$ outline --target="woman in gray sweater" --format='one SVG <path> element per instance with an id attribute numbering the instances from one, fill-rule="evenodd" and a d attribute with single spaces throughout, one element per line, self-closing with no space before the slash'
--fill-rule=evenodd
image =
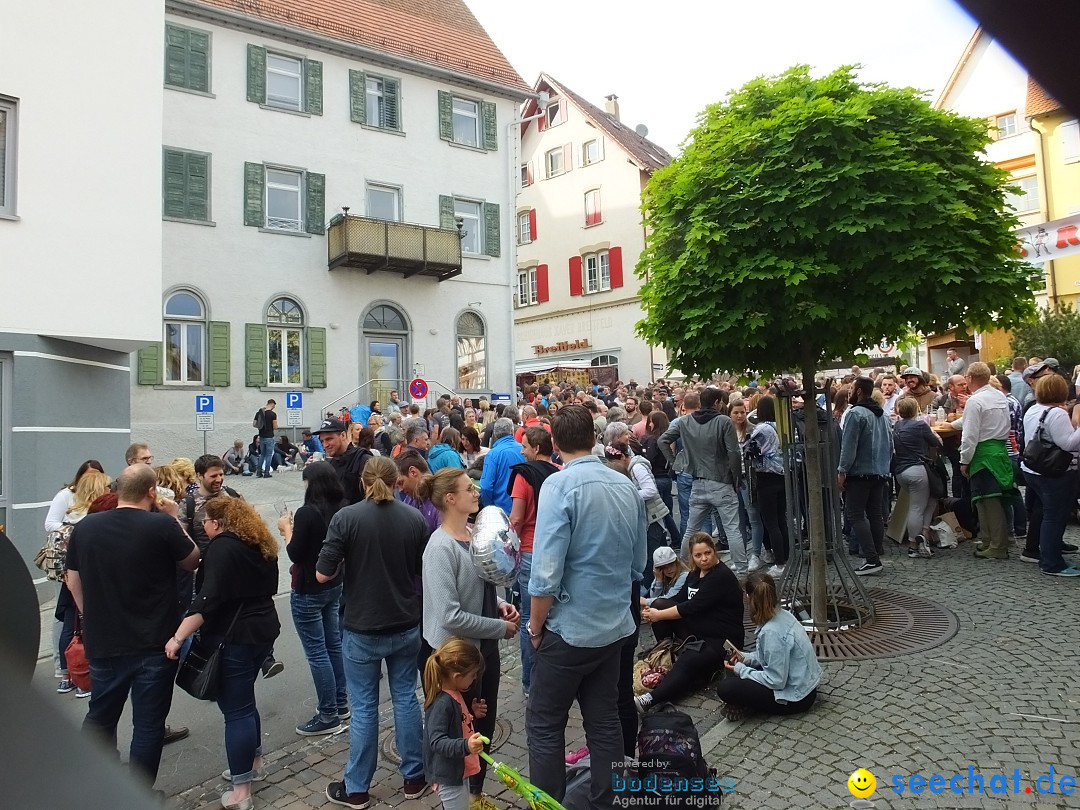
<path id="1" fill-rule="evenodd" d="M 471 641 L 479 648 L 484 661 L 484 674 L 464 696 L 467 706 L 475 699 L 486 708 L 486 716 L 475 721 L 475 730 L 490 739 L 495 727 L 500 667 L 498 640 L 514 638 L 518 631 L 518 610 L 497 596 L 495 586 L 479 578 L 473 566 L 470 553 L 471 532 L 467 520 L 479 507 L 479 497 L 471 479 L 462 469 L 446 468 L 421 480 L 417 496 L 433 503 L 443 515 L 442 525 L 430 537 L 423 556 L 423 637 L 434 650 L 454 636 Z M 482 794 L 487 764 L 482 759 L 480 772 L 470 777 L 471 810 L 493 810 L 494 806 Z"/>

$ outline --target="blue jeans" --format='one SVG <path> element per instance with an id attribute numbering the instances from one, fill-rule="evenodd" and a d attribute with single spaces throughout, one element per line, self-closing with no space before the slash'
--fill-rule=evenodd
<path id="1" fill-rule="evenodd" d="M 272 437 L 260 437 L 260 457 L 258 470 L 268 474 L 271 470 L 271 464 L 274 456 L 275 448 L 275 439 Z"/>
<path id="2" fill-rule="evenodd" d="M 757 504 L 750 501 L 748 479 L 744 476 L 740 484 L 738 491 L 739 498 L 742 509 L 741 515 L 745 520 L 748 531 L 743 533 L 748 543 L 748 556 L 761 556 L 765 532 Z"/>
<path id="3" fill-rule="evenodd" d="M 1028 522 L 1028 516 L 1024 500 L 1018 497 L 1007 501 L 1005 508 L 1007 525 L 1011 527 L 1013 534 L 1019 536 L 1027 534 Z M 1017 486 L 1023 485 L 1025 481 L 1020 465 L 1020 459 L 1018 455 L 1011 458 L 1013 464 L 1014 476 Z"/>
<path id="4" fill-rule="evenodd" d="M 529 594 L 529 585 L 531 574 L 531 568 L 532 552 L 524 552 L 522 556 L 522 560 L 517 579 L 517 584 L 521 602 L 519 636 L 521 663 L 521 680 L 523 688 L 526 692 L 530 690 L 533 647 L 528 635 L 528 628 L 531 611 L 531 598 Z"/>
<path id="5" fill-rule="evenodd" d="M 130 765 L 152 784 L 156 780 L 164 741 L 165 722 L 171 706 L 177 662 L 168 658 L 162 653 L 94 658 L 89 661 L 92 693 L 87 714 L 83 722 L 83 732 L 100 735 L 115 752 L 117 741 L 117 726 L 130 693 L 132 709 L 133 734 L 129 751 Z"/>
<path id="6" fill-rule="evenodd" d="M 378 737 L 379 681 L 381 664 L 385 660 L 394 716 L 396 742 L 401 759 L 400 771 L 406 780 L 422 779 L 424 775 L 423 754 L 423 725 L 419 703 L 416 696 L 417 677 L 416 664 L 421 638 L 419 626 L 405 631 L 381 635 L 363 634 L 344 629 L 343 657 L 352 715 L 350 726 L 350 749 L 344 779 L 347 793 L 367 793 L 377 764 L 378 752 Z"/>
<path id="7" fill-rule="evenodd" d="M 1042 520 L 1038 541 L 1039 545 L 1040 568 L 1045 571 L 1057 572 L 1067 567 L 1062 550 L 1063 534 L 1074 500 L 1075 482 L 1072 473 L 1056 477 L 1024 473 L 1028 493 L 1032 499 L 1033 509 L 1041 508 Z"/>
<path id="8" fill-rule="evenodd" d="M 680 514 L 680 521 L 678 539 L 680 545 L 685 534 L 690 511 L 690 500 L 693 483 L 693 475 L 685 473 L 678 473 L 675 480 Z M 702 530 L 711 534 L 714 528 L 711 514 L 702 526 Z"/>
<path id="9" fill-rule="evenodd" d="M 664 519 L 664 527 L 669 537 L 669 545 L 673 548 L 677 548 L 681 542 L 682 534 L 674 520 L 673 513 L 673 502 L 672 491 L 673 481 L 670 476 L 656 476 L 655 480 L 660 497 L 669 510 L 669 514 Z"/>
<path id="10" fill-rule="evenodd" d="M 700 478 L 693 481 L 690 503 L 690 512 L 682 542 L 681 556 L 687 560 L 690 554 L 689 538 L 706 524 L 709 516 L 714 516 L 718 524 L 722 526 L 730 547 L 732 564 L 737 574 L 745 573 L 747 567 L 746 546 L 739 527 L 739 502 L 733 484 Z"/>
<path id="11" fill-rule="evenodd" d="M 339 611 L 342 586 L 338 586 L 316 593 L 306 594 L 293 591 L 291 595 L 291 609 L 294 624 L 310 668 L 317 696 L 319 717 L 324 722 L 335 720 L 339 712 L 347 708 L 347 694 L 343 663 Z"/>
<path id="12" fill-rule="evenodd" d="M 221 660 L 221 684 L 217 703 L 225 721 L 225 748 L 233 785 L 252 782 L 254 777 L 253 760 L 261 754 L 261 721 L 255 701 L 255 684 L 262 663 L 272 651 L 272 643 L 250 644 L 239 644 L 227 642 L 222 649 Z"/>

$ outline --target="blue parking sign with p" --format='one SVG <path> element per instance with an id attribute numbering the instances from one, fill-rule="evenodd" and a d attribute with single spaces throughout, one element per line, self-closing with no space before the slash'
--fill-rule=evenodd
<path id="1" fill-rule="evenodd" d="M 286 409 L 298 409 L 302 408 L 302 392 L 286 392 Z"/>
<path id="2" fill-rule="evenodd" d="M 196 395 L 196 413 L 214 413 L 214 399 L 212 395 Z"/>

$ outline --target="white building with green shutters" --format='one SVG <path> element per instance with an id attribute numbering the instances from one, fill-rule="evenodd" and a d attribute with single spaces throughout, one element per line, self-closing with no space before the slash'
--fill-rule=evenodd
<path id="1" fill-rule="evenodd" d="M 161 207 L 163 283 L 159 307 L 161 339 L 132 355 L 132 434 L 149 442 L 159 460 L 202 453 L 202 438 L 195 425 L 196 395 L 214 396 L 214 428 L 208 439 L 210 452 L 223 452 L 236 437 L 250 443 L 252 415 L 270 396 L 278 401 L 281 427 L 285 424 L 285 392 L 303 394 L 302 425 L 317 424 L 324 410 L 377 399 L 385 403 L 391 388 L 405 393 L 410 379 L 422 376 L 435 394 L 452 389 L 466 396 L 513 390 L 512 296 L 516 275 L 511 265 L 511 151 L 516 111 L 531 91 L 460 0 L 416 8 L 396 2 L 312 6 L 254 0 L 168 0 L 165 13 Z"/>

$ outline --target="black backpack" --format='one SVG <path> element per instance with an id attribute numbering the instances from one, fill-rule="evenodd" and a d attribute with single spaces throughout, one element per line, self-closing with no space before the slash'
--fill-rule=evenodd
<path id="1" fill-rule="evenodd" d="M 664 703 L 642 716 L 638 740 L 638 762 L 636 777 L 641 796 L 648 798 L 649 803 L 667 807 L 720 807 L 724 795 L 715 771 L 704 760 L 699 735 L 692 718 L 669 703 Z"/>
<path id="2" fill-rule="evenodd" d="M 261 432 L 265 425 L 265 408 L 260 408 L 257 412 L 253 420 L 252 426 Z"/>

